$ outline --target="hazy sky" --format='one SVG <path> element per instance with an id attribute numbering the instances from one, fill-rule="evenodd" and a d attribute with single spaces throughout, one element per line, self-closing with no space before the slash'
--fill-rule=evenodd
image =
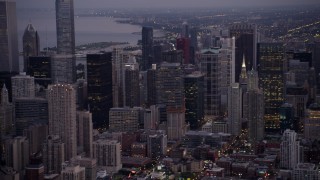
<path id="1" fill-rule="evenodd" d="M 142 8 L 149 7 L 153 8 L 162 7 L 213 7 L 211 8 L 218 7 L 239 7 L 262 6 L 280 6 L 303 5 L 311 5 L 315 4 L 320 5 L 320 0 L 74 0 L 75 7 L 82 8 L 88 7 L 93 8 L 97 7 L 98 8 L 123 8 L 134 7 L 132 8 L 144 7 Z M 54 7 L 54 0 L 16 0 L 18 7 Z"/>

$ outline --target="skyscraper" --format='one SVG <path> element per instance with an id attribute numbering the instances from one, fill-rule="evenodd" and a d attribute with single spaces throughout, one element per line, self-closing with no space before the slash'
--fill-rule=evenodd
<path id="1" fill-rule="evenodd" d="M 16 1 L 0 0 L 0 40 L 1 38 L 0 45 L 0 73 L 1 71 L 12 72 L 19 72 L 19 61 L 18 54 L 19 56 L 18 47 L 18 40 L 17 35 L 18 37 L 17 28 L 16 7 Z"/>
<path id="2" fill-rule="evenodd" d="M 112 83 L 113 107 L 123 107 L 123 99 L 124 95 L 123 88 L 123 68 L 124 60 L 123 56 L 123 52 L 121 48 L 114 48 L 112 52 Z"/>
<path id="3" fill-rule="evenodd" d="M 92 157 L 92 152 L 93 134 L 92 115 L 90 112 L 86 111 L 77 111 L 77 146 L 83 148 L 83 152 L 84 152 L 86 157 Z"/>
<path id="4" fill-rule="evenodd" d="M 320 105 L 316 103 L 314 103 L 309 106 L 306 112 L 306 116 L 304 120 L 304 137 L 307 139 L 317 140 L 319 138 L 320 134 Z"/>
<path id="5" fill-rule="evenodd" d="M 130 108 L 126 107 L 128 108 L 111 108 L 109 112 L 110 127 L 109 128 L 110 130 L 118 132 L 133 131 L 135 131 L 139 129 L 139 109 L 134 108 Z"/>
<path id="6" fill-rule="evenodd" d="M 177 48 L 178 50 L 182 50 L 183 52 L 183 62 L 181 63 L 186 64 L 190 64 L 190 39 L 185 37 L 181 38 L 178 38 L 177 41 Z"/>
<path id="7" fill-rule="evenodd" d="M 145 71 L 146 70 L 150 68 L 151 68 L 151 64 L 153 64 L 153 28 L 151 27 L 143 27 L 142 30 L 142 62 L 140 63 L 141 65 L 141 70 Z"/>
<path id="8" fill-rule="evenodd" d="M 240 83 L 234 83 L 229 87 L 228 94 L 228 123 L 229 133 L 236 136 L 240 134 L 241 133 L 242 123 L 242 90 L 239 84 Z"/>
<path id="9" fill-rule="evenodd" d="M 12 80 L 12 95 L 13 103 L 16 99 L 21 98 L 34 98 L 35 96 L 35 84 L 34 77 L 28 76 L 30 75 L 21 74 L 19 75 L 17 75 L 11 78 Z"/>
<path id="10" fill-rule="evenodd" d="M 295 168 L 297 164 L 301 162 L 300 142 L 298 140 L 297 133 L 291 130 L 288 129 L 283 133 L 282 140 L 280 147 L 280 167 L 282 168 L 291 169 Z"/>
<path id="11" fill-rule="evenodd" d="M 109 118 L 108 113 L 112 105 L 113 98 L 112 81 L 112 52 L 107 53 L 93 54 L 87 54 L 87 64 L 88 98 L 88 102 L 90 110 L 92 114 L 93 126 L 95 128 L 108 128 L 109 124 Z"/>
<path id="12" fill-rule="evenodd" d="M 48 85 L 52 83 L 52 74 L 51 69 L 52 65 L 51 61 L 51 57 L 47 56 L 31 56 L 33 57 L 28 57 L 28 60 L 25 65 L 26 67 L 26 71 L 25 69 L 26 74 L 31 76 L 35 78 L 35 83 L 36 83 L 47 88 Z"/>
<path id="13" fill-rule="evenodd" d="M 65 160 L 65 153 L 64 155 L 65 148 L 65 144 L 60 141 L 62 140 L 58 137 L 60 136 L 53 135 L 49 135 L 46 140 L 44 144 L 43 142 L 42 153 L 44 166 L 45 174 L 58 174 L 61 172 L 62 168 L 62 164 Z"/>
<path id="14" fill-rule="evenodd" d="M 125 106 L 131 107 L 140 106 L 140 95 L 139 76 L 139 71 L 138 69 L 134 69 L 128 68 L 130 69 L 125 69 L 125 73 L 124 78 L 125 78 L 124 82 L 125 88 Z"/>
<path id="15" fill-rule="evenodd" d="M 200 61 L 201 72 L 205 74 L 204 81 L 204 103 L 205 115 L 208 116 L 217 116 L 219 115 L 220 107 L 220 90 L 219 85 L 221 77 L 220 70 L 219 72 L 220 65 L 219 61 L 220 57 L 219 49 L 206 49 L 201 51 L 200 58 L 201 63 Z"/>
<path id="16" fill-rule="evenodd" d="M 53 56 L 52 55 L 51 63 L 51 67 L 52 81 L 55 83 L 63 83 L 72 84 L 76 82 L 76 77 L 75 60 L 75 56 L 71 54 L 57 54 Z"/>
<path id="17" fill-rule="evenodd" d="M 23 47 L 24 65 L 24 71 L 26 72 L 27 69 L 28 59 L 31 56 L 38 56 L 40 52 L 40 42 L 39 38 L 38 33 L 32 25 L 33 24 L 28 24 L 24 32 L 23 37 Z"/>
<path id="18" fill-rule="evenodd" d="M 256 51 L 257 37 L 256 39 L 257 33 L 257 29 L 256 25 L 252 24 L 236 24 L 229 28 L 230 36 L 231 37 L 235 37 L 235 47 L 236 45 L 235 54 L 235 74 L 234 74 L 236 83 L 237 82 L 239 82 L 239 79 L 241 71 L 242 60 L 243 54 L 246 58 L 246 71 L 248 71 L 256 67 Z"/>
<path id="19" fill-rule="evenodd" d="M 57 53 L 60 54 L 75 54 L 75 39 L 74 18 L 74 5 L 73 0 L 56 0 L 56 19 L 57 39 Z"/>
<path id="20" fill-rule="evenodd" d="M 65 159 L 68 160 L 75 156 L 77 152 L 76 129 L 76 91 L 71 85 L 63 84 L 56 84 L 52 85 L 49 85 L 48 90 L 48 98 L 49 120 L 49 135 L 58 135 L 61 139 L 64 144 L 65 142 Z"/>
<path id="21" fill-rule="evenodd" d="M 83 167 L 78 166 L 80 165 L 67 165 L 67 166 L 62 168 L 64 169 L 61 172 L 61 180 L 85 180 L 85 168 Z"/>
<path id="22" fill-rule="evenodd" d="M 258 62 L 259 82 L 260 86 L 263 90 L 265 101 L 265 117 L 264 115 L 265 122 L 265 126 L 266 130 L 271 131 L 280 131 L 279 110 L 280 107 L 284 102 L 284 48 L 282 43 L 258 43 Z"/>

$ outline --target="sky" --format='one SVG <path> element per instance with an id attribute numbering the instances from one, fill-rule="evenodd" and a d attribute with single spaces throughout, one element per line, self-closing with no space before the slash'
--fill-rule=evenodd
<path id="1" fill-rule="evenodd" d="M 251 7 L 255 6 L 264 7 L 281 6 L 304 5 L 320 5 L 320 0 L 74 0 L 75 7 L 78 8 L 152 8 L 173 7 L 175 8 L 180 7 L 184 8 L 193 7 L 229 7 Z M 54 0 L 16 0 L 18 8 L 27 7 L 25 8 L 38 7 L 54 8 Z"/>

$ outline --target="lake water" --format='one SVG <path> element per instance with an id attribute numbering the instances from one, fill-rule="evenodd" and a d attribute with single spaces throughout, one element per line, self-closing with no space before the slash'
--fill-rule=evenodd
<path id="1" fill-rule="evenodd" d="M 116 19 L 107 17 L 75 17 L 75 27 L 76 45 L 97 42 L 127 42 L 133 45 L 136 45 L 138 40 L 141 39 L 141 35 L 133 34 L 131 33 L 136 32 L 141 32 L 141 27 L 136 25 L 116 23 Z M 40 45 L 42 50 L 45 47 L 52 47 L 56 46 L 56 32 L 55 9 L 49 9 L 43 10 L 17 9 L 18 34 L 19 48 L 22 52 L 22 37 L 27 24 L 31 22 L 34 27 L 38 32 L 40 39 Z"/>

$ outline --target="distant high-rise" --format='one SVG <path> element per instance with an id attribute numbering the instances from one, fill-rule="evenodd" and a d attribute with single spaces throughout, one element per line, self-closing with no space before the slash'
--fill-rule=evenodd
<path id="1" fill-rule="evenodd" d="M 58 174 L 61 172 L 62 168 L 62 164 L 65 160 L 65 153 L 64 155 L 65 148 L 65 144 L 60 141 L 62 140 L 58 137 L 60 136 L 54 136 L 50 135 L 50 137 L 49 135 L 44 143 L 43 142 L 42 152 L 44 167 L 45 174 Z"/>
<path id="2" fill-rule="evenodd" d="M 50 84 L 52 83 L 52 74 L 51 69 L 52 65 L 51 61 L 51 57 L 47 56 L 31 56 L 33 57 L 28 57 L 28 60 L 25 65 L 26 67 L 26 71 L 25 69 L 26 74 L 31 76 L 34 77 L 35 83 L 36 83 L 42 86 L 46 87 Z"/>
<path id="3" fill-rule="evenodd" d="M 123 69 L 124 71 L 123 65 L 124 63 L 123 52 L 121 48 L 114 48 L 112 52 L 112 91 L 113 99 L 112 104 L 113 102 L 113 107 L 123 107 L 123 100 L 124 95 L 123 88 L 123 74 L 124 76 Z"/>
<path id="4" fill-rule="evenodd" d="M 141 70 L 145 71 L 146 70 L 150 68 L 151 68 L 151 64 L 153 64 L 153 28 L 151 27 L 143 27 L 142 30 L 142 62 L 140 63 L 141 65 Z"/>
<path id="5" fill-rule="evenodd" d="M 220 107 L 220 100 L 221 102 L 219 83 L 220 83 L 221 75 L 219 70 L 220 66 L 220 61 L 219 63 L 220 56 L 219 49 L 206 49 L 201 52 L 200 57 L 200 61 L 201 72 L 205 74 L 204 81 L 204 103 L 205 115 L 208 116 L 217 116 L 219 115 Z"/>
<path id="6" fill-rule="evenodd" d="M 17 26 L 16 7 L 16 3 L 14 0 L 12 1 L 4 0 L 0 0 L 0 40 L 1 38 L 0 45 L 0 73 L 1 71 L 12 72 L 19 72 L 19 64 L 18 39 Z"/>
<path id="7" fill-rule="evenodd" d="M 57 39 L 57 53 L 60 54 L 75 54 L 75 38 L 74 17 L 74 5 L 73 0 L 56 0 L 56 19 Z"/>
<path id="8" fill-rule="evenodd" d="M 131 131 L 135 131 L 139 129 L 139 109 L 135 108 L 111 108 L 109 112 L 110 127 L 108 128 L 112 131 L 120 132 Z"/>
<path id="9" fill-rule="evenodd" d="M 49 135 L 58 135 L 61 139 L 64 144 L 65 142 L 65 159 L 68 160 L 77 155 L 77 143 L 76 136 L 77 138 L 76 131 L 76 92 L 73 86 L 65 84 L 55 84 L 53 85 L 49 85 L 48 90 L 48 98 L 49 120 Z"/>
<path id="10" fill-rule="evenodd" d="M 236 47 L 235 52 L 235 72 L 234 76 L 236 82 L 239 82 L 239 77 L 240 77 L 243 54 L 246 58 L 246 71 L 250 71 L 253 67 L 256 68 L 256 51 L 257 37 L 256 39 L 257 33 L 257 29 L 256 25 L 252 24 L 236 24 L 229 28 L 230 37 L 235 37 L 235 43 Z"/>
<path id="11" fill-rule="evenodd" d="M 32 77 L 28 75 L 20 74 L 21 75 L 17 75 L 11 78 L 12 80 L 12 95 L 13 103 L 16 99 L 21 98 L 34 98 L 35 96 L 35 84 L 34 77 Z"/>
<path id="12" fill-rule="evenodd" d="M 93 134 L 92 115 L 90 112 L 86 111 L 77 111 L 77 146 L 83 148 L 83 152 L 84 152 L 86 157 L 92 157 L 92 150 Z"/>
<path id="13" fill-rule="evenodd" d="M 149 158 L 156 159 L 156 160 L 160 158 L 164 155 L 166 154 L 167 144 L 167 135 L 163 134 L 165 133 L 157 132 L 159 133 L 156 133 L 148 135 L 147 140 L 147 153 Z"/>
<path id="14" fill-rule="evenodd" d="M 242 89 L 239 84 L 240 83 L 234 83 L 229 87 L 228 94 L 228 123 L 229 133 L 236 136 L 240 134 L 241 133 L 242 123 Z"/>
<path id="15" fill-rule="evenodd" d="M 185 106 L 186 110 L 185 115 L 186 120 L 190 125 L 190 129 L 192 130 L 197 129 L 202 125 L 204 118 L 204 75 L 200 73 L 196 73 L 185 76 L 184 80 L 185 96 Z"/>
<path id="16" fill-rule="evenodd" d="M 40 42 L 39 38 L 38 33 L 32 25 L 33 24 L 28 24 L 24 32 L 23 39 L 23 47 L 24 65 L 24 70 L 26 73 L 28 61 L 28 57 L 33 56 L 38 56 L 40 52 Z"/>
<path id="17" fill-rule="evenodd" d="M 85 180 L 86 176 L 85 171 L 85 167 L 81 167 L 78 165 L 67 165 L 65 168 L 64 166 L 61 172 L 61 180 Z"/>
<path id="18" fill-rule="evenodd" d="M 5 159 L 4 157 L 7 166 L 12 167 L 17 171 L 20 173 L 24 173 L 22 171 L 24 170 L 26 166 L 29 162 L 29 140 L 25 137 L 18 136 L 16 137 L 11 139 L 7 139 L 4 146 L 6 154 Z"/>
<path id="19" fill-rule="evenodd" d="M 14 121 L 13 116 L 14 108 L 13 104 L 9 102 L 9 98 L 8 91 L 5 85 L 6 84 L 4 84 L 1 90 L 1 94 L 0 113 L 0 124 L 1 122 L 0 133 L 2 135 L 6 135 L 11 134 L 14 127 Z M 2 150 L 0 147 L 0 154 Z M 0 140 L 1 142 L 1 137 Z"/>
<path id="20" fill-rule="evenodd" d="M 137 107 L 140 106 L 140 95 L 139 76 L 139 70 L 137 69 L 126 69 L 124 73 L 125 73 L 124 78 L 125 78 L 124 82 L 125 90 L 125 106 L 132 107 L 130 108 L 137 106 Z"/>
<path id="21" fill-rule="evenodd" d="M 316 103 L 314 103 L 309 106 L 306 112 L 306 116 L 304 120 L 304 136 L 306 139 L 317 140 L 320 136 L 320 105 Z"/>
<path id="22" fill-rule="evenodd" d="M 282 138 L 282 141 L 280 147 L 280 168 L 292 169 L 296 167 L 297 164 L 301 162 L 301 156 L 300 143 L 298 140 L 297 133 L 291 130 L 287 129 L 288 130 L 284 131 Z"/>
<path id="23" fill-rule="evenodd" d="M 93 126 L 95 129 L 99 128 L 108 128 L 109 124 L 109 118 L 108 113 L 112 105 L 113 98 L 112 81 L 112 52 L 96 54 L 87 54 L 87 64 L 88 98 L 88 102 L 90 110 L 92 114 Z"/>
<path id="24" fill-rule="evenodd" d="M 183 22 L 182 26 L 181 37 L 185 38 L 189 38 L 189 26 L 187 22 Z"/>
<path id="25" fill-rule="evenodd" d="M 182 50 L 183 52 L 183 62 L 181 63 L 186 64 L 190 64 L 190 39 L 185 37 L 186 38 L 178 38 L 177 41 L 177 48 L 178 50 Z"/>
<path id="26" fill-rule="evenodd" d="M 71 54 L 57 54 L 51 57 L 51 67 L 52 81 L 55 83 L 63 83 L 72 84 L 76 82 L 75 56 Z"/>
<path id="27" fill-rule="evenodd" d="M 280 131 L 279 110 L 280 106 L 284 103 L 284 48 L 282 43 L 258 43 L 258 55 L 257 57 L 258 63 L 259 81 L 260 87 L 263 91 L 265 100 L 265 117 L 264 115 L 265 123 L 265 127 L 267 131 Z"/>
<path id="28" fill-rule="evenodd" d="M 147 106 L 150 107 L 148 106 L 155 105 L 156 103 L 156 98 L 157 100 L 156 93 L 156 66 L 155 68 L 147 70 Z"/>

